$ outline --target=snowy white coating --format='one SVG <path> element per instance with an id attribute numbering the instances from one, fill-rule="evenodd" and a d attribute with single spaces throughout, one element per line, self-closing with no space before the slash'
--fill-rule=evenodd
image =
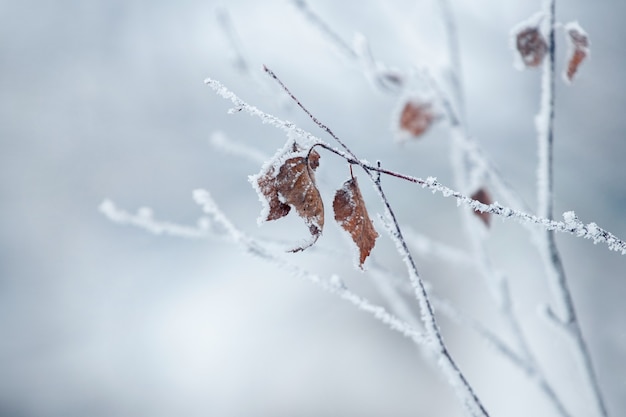
<path id="1" fill-rule="evenodd" d="M 132 214 L 118 208 L 113 201 L 106 199 L 99 206 L 99 211 L 105 215 L 110 220 L 119 224 L 129 224 L 143 229 L 156 235 L 165 235 L 188 238 L 205 238 L 209 235 L 211 224 L 207 218 L 200 218 L 196 227 L 185 226 L 172 223 L 159 221 L 154 218 L 152 209 L 145 207 L 140 208 L 136 214 Z"/>
<path id="2" fill-rule="evenodd" d="M 581 27 L 578 21 L 571 21 L 573 22 L 569 22 L 564 25 L 563 24 L 563 28 L 567 33 L 571 30 L 575 30 L 579 34 L 587 36 L 587 32 Z"/>
<path id="3" fill-rule="evenodd" d="M 383 307 L 373 303 L 349 290 L 338 276 L 333 276 L 326 280 L 286 261 L 283 257 L 283 253 L 272 250 L 269 245 L 260 242 L 247 235 L 237 228 L 221 210 L 208 191 L 201 189 L 193 190 L 193 198 L 202 208 L 208 217 L 201 219 L 200 224 L 210 224 L 217 227 L 205 228 L 200 226 L 196 229 L 164 222 L 157 222 L 148 217 L 150 210 L 142 210 L 143 215 L 132 215 L 122 210 L 118 209 L 112 201 L 106 200 L 100 204 L 99 209 L 106 217 L 117 223 L 132 225 L 156 234 L 168 234 L 180 237 L 206 237 L 218 231 L 224 231 L 220 237 L 225 237 L 237 244 L 249 254 L 263 259 L 283 269 L 287 270 L 293 275 L 307 280 L 317 285 L 326 291 L 336 295 L 354 305 L 359 309 L 370 314 L 393 330 L 412 340 L 416 345 L 424 345 L 425 339 L 421 333 L 405 321 L 390 313 Z"/>
<path id="4" fill-rule="evenodd" d="M 288 121 L 284 121 L 272 115 L 266 113 L 254 106 L 250 105 L 244 101 L 218 81 L 210 78 L 205 78 L 204 83 L 213 89 L 217 94 L 233 103 L 235 107 L 229 110 L 228 113 L 233 114 L 243 111 L 253 116 L 260 118 L 263 124 L 269 124 L 287 132 L 293 131 L 301 137 L 315 143 L 324 143 L 321 139 L 299 128 L 293 123 Z"/>
<path id="5" fill-rule="evenodd" d="M 452 363 L 446 355 L 439 354 L 438 364 L 449 384 L 451 385 L 462 402 L 468 415 L 473 417 L 486 416 L 485 410 L 482 409 L 473 392 L 469 390 L 467 385 L 462 383 L 465 380 L 462 374 L 453 362 Z"/>
<path id="6" fill-rule="evenodd" d="M 317 285 L 326 291 L 335 294 L 354 305 L 361 310 L 367 312 L 386 325 L 410 339 L 418 345 L 423 345 L 425 340 L 422 334 L 407 323 L 389 312 L 383 307 L 375 304 L 346 288 L 338 277 L 331 277 L 328 281 L 312 273 L 288 262 L 284 258 L 282 253 L 276 253 L 263 244 L 236 228 L 223 212 L 219 208 L 208 191 L 200 189 L 193 192 L 194 200 L 202 207 L 204 212 L 216 223 L 229 233 L 232 240 L 243 248 L 247 253 L 265 260 L 289 272 L 293 275 L 307 280 Z"/>
<path id="7" fill-rule="evenodd" d="M 332 275 L 329 280 L 329 284 L 333 286 L 339 290 L 343 290 L 347 289 L 346 285 L 345 284 L 341 278 L 337 275 Z"/>
<path id="8" fill-rule="evenodd" d="M 394 243 L 399 254 L 400 254 L 409 274 L 409 278 L 413 291 L 414 295 L 418 302 L 420 310 L 420 318 L 424 326 L 429 348 L 436 351 L 439 332 L 434 317 L 429 309 L 429 303 L 423 282 L 419 276 L 410 259 L 410 255 L 404 245 L 403 238 L 399 234 L 394 226 L 393 216 L 387 208 L 384 216 L 379 214 L 379 219 L 383 225 L 389 236 Z"/>
<path id="9" fill-rule="evenodd" d="M 616 251 L 626 255 L 626 242 L 618 238 L 611 233 L 599 227 L 594 223 L 582 224 L 574 230 L 570 230 L 565 222 L 552 220 L 542 217 L 537 216 L 503 206 L 497 202 L 490 205 L 484 204 L 438 183 L 434 177 L 428 177 L 427 181 L 414 178 L 416 183 L 421 184 L 423 188 L 428 188 L 434 193 L 440 192 L 444 196 L 457 198 L 457 204 L 462 204 L 467 206 L 474 210 L 482 212 L 487 212 L 505 218 L 510 218 L 522 223 L 527 223 L 539 225 L 546 230 L 552 230 L 560 232 L 566 232 L 582 238 L 591 239 L 596 243 L 606 243 L 610 250 Z"/>

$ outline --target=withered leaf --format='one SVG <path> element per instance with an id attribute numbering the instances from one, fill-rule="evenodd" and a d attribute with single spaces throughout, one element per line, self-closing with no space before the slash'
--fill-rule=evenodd
<path id="1" fill-rule="evenodd" d="M 257 183 L 261 192 L 269 204 L 269 211 L 265 220 L 269 221 L 276 220 L 285 216 L 290 212 L 291 207 L 283 202 L 281 200 L 278 189 L 276 185 L 276 177 L 274 174 L 274 169 L 273 167 L 267 172 L 258 178 Z"/>
<path id="2" fill-rule="evenodd" d="M 471 197 L 472 199 L 484 204 L 489 205 L 493 203 L 490 195 L 485 188 L 479 188 Z M 481 212 L 475 209 L 474 214 L 481 220 L 482 220 L 486 227 L 490 227 L 491 213 L 487 212 Z"/>
<path id="3" fill-rule="evenodd" d="M 538 27 L 526 27 L 518 32 L 516 36 L 516 47 L 521 57 L 523 62 L 526 67 L 537 67 L 542 63 L 548 49 L 548 46 Z"/>
<path id="4" fill-rule="evenodd" d="M 359 251 L 359 267 L 361 267 L 375 245 L 375 240 L 379 236 L 375 229 L 366 209 L 356 178 L 351 178 L 345 182 L 341 188 L 336 192 L 333 203 L 333 207 L 335 219 L 341 227 L 349 233 L 352 239 L 357 246 Z"/>
<path id="5" fill-rule="evenodd" d="M 571 23 L 565 26 L 570 46 L 569 49 L 569 57 L 565 74 L 565 77 L 568 82 L 571 82 L 580 65 L 589 54 L 589 40 L 586 34 L 577 23 Z"/>
<path id="6" fill-rule="evenodd" d="M 298 155 L 298 148 L 294 146 L 294 156 L 286 158 L 278 169 L 278 174 L 274 165 L 270 166 L 266 172 L 262 172 L 257 178 L 258 189 L 269 205 L 269 211 L 265 220 L 277 220 L 287 215 L 293 207 L 308 227 L 312 237 L 310 241 L 292 250 L 294 252 L 303 250 L 314 244 L 321 234 L 324 226 L 324 211 L 322 199 L 315 182 L 314 171 L 319 165 L 319 154 L 313 150 L 306 156 Z"/>
<path id="7" fill-rule="evenodd" d="M 432 109 L 432 105 L 427 102 L 423 102 L 412 100 L 408 100 L 404 105 L 401 111 L 400 116 L 399 125 L 400 129 L 409 133 L 414 137 L 419 137 L 429 128 L 435 119 L 435 115 Z"/>

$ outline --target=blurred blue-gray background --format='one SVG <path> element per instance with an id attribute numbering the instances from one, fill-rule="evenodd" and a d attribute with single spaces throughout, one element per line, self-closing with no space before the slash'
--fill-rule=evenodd
<path id="1" fill-rule="evenodd" d="M 218 79 L 250 103 L 321 135 L 307 118 L 280 98 L 260 69 L 265 63 L 361 157 L 418 177 L 434 176 L 452 186 L 447 125 L 442 122 L 417 143 L 394 143 L 391 118 L 398 100 L 373 89 L 361 72 L 287 1 L 254 2 L 249 0 L 224 2 L 250 66 L 247 74 L 233 65 L 233 47 L 216 19 L 217 1 L 77 0 L 0 2 L 0 416 L 357 416 L 462 415 L 453 393 L 436 369 L 406 340 L 340 300 L 219 240 L 189 240 L 158 236 L 110 222 L 97 209 L 106 197 L 130 212 L 147 205 L 162 219 L 193 226 L 202 211 L 190 198 L 193 189 L 207 188 L 235 223 L 249 234 L 295 241 L 307 234 L 297 220 L 256 227 L 260 204 L 246 177 L 259 171 L 259 164 L 217 151 L 208 140 L 216 130 L 269 156 L 285 142 L 284 134 L 244 114 L 226 115 L 229 104 L 202 84 L 205 77 Z M 592 55 L 571 87 L 557 80 L 556 213 L 573 209 L 584 222 L 594 221 L 622 238 L 626 237 L 625 141 L 626 111 L 624 4 L 617 1 L 599 3 L 579 0 L 557 5 L 559 22 L 578 20 L 591 36 Z M 533 121 L 539 102 L 539 71 L 516 72 L 509 44 L 509 29 L 538 10 L 541 2 L 478 0 L 471 2 L 451 2 L 458 24 L 470 132 L 529 204 L 535 205 L 536 137 Z M 626 414 L 626 258 L 589 241 L 558 236 L 573 293 L 611 415 Z M 376 58 L 396 68 L 428 67 L 435 72 L 446 65 L 448 53 L 436 0 L 343 3 L 320 0 L 309 3 L 349 43 L 357 32 L 366 35 Z M 576 359 L 561 335 L 537 316 L 538 306 L 551 301 L 538 256 L 521 225 L 493 219 L 491 252 L 498 267 L 510 277 L 517 310 L 545 368 L 575 416 L 592 415 L 591 399 Z M 454 354 L 493 416 L 555 415 L 540 393 L 523 375 L 470 332 L 444 320 L 442 326 Z M 384 178 L 402 223 L 457 248 L 468 247 L 455 204 L 410 185 Z M 437 291 L 496 331 L 501 326 L 483 283 L 475 271 L 466 271 L 436 259 L 418 256 L 421 272 Z M 293 261 L 327 276 L 339 272 L 349 286 L 377 300 L 366 275 L 352 271 L 351 261 L 312 254 L 293 254 Z M 322 155 L 321 190 L 327 198 L 348 174 L 346 166 L 330 155 Z M 373 257 L 401 276 L 402 263 L 384 236 Z M 321 248 L 349 251 L 327 212 L 327 227 Z M 363 191 L 374 213 L 382 210 L 370 189 Z M 560 36 L 558 64 L 561 69 L 565 48 Z"/>

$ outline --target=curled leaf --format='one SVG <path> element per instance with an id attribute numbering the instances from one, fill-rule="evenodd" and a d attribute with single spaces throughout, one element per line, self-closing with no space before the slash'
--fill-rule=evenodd
<path id="1" fill-rule="evenodd" d="M 548 50 L 548 46 L 538 26 L 522 27 L 515 33 L 515 44 L 516 48 L 519 53 L 524 66 L 529 67 L 536 67 L 541 64 Z"/>
<path id="2" fill-rule="evenodd" d="M 314 150 L 308 153 L 302 152 L 294 145 L 293 151 L 279 157 L 276 163 L 270 165 L 254 178 L 260 197 L 266 201 L 269 207 L 267 211 L 265 220 L 277 220 L 287 215 L 293 207 L 308 227 L 312 237 L 310 241 L 292 250 L 294 252 L 303 250 L 314 244 L 321 234 L 324 226 L 324 212 L 322 199 L 315 182 L 314 171 L 319 165 L 319 154 Z"/>
<path id="3" fill-rule="evenodd" d="M 480 202 L 481 203 L 488 205 L 492 204 L 493 202 L 489 193 L 483 188 L 481 188 L 471 195 L 471 198 Z M 485 225 L 486 227 L 490 227 L 491 213 L 487 212 L 482 212 L 475 209 L 474 213 Z"/>
<path id="4" fill-rule="evenodd" d="M 350 234 L 359 251 L 359 267 L 362 268 L 364 262 L 371 252 L 375 244 L 375 241 L 378 235 L 369 216 L 361 193 L 356 178 L 351 178 L 345 182 L 341 188 L 336 192 L 333 203 L 333 207 L 335 219 L 342 228 Z"/>
<path id="5" fill-rule="evenodd" d="M 564 26 L 569 46 L 567 67 L 564 74 L 564 78 L 568 83 L 572 81 L 581 63 L 586 59 L 589 54 L 589 40 L 586 33 L 577 22 L 570 22 Z"/>
<path id="6" fill-rule="evenodd" d="M 398 124 L 401 131 L 408 133 L 411 137 L 416 138 L 420 136 L 426 132 L 432 124 L 436 118 L 431 103 L 415 99 L 410 99 L 405 102 L 400 112 Z"/>

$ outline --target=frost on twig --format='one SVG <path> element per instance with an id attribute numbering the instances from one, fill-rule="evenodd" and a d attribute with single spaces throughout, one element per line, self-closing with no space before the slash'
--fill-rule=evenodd
<path id="1" fill-rule="evenodd" d="M 390 236 L 395 243 L 399 254 L 405 264 L 408 274 L 409 281 L 414 290 L 414 294 L 420 308 L 420 316 L 424 326 L 428 349 L 434 353 L 441 370 L 447 376 L 449 384 L 455 388 L 459 400 L 470 415 L 487 417 L 488 413 L 452 357 L 441 335 L 425 285 L 420 276 L 413 258 L 403 237 L 398 221 L 381 185 L 380 175 L 374 173 L 375 171 L 384 172 L 377 163 L 377 169 L 370 169 L 366 161 L 358 159 L 348 146 L 331 129 L 316 118 L 269 68 L 264 69 L 274 79 L 293 100 L 311 119 L 321 129 L 333 138 L 345 151 L 347 155 L 343 157 L 350 162 L 357 165 L 365 171 L 377 192 L 384 206 L 387 219 L 386 225 Z M 338 152 L 329 148 L 327 144 L 316 144 L 330 150 L 337 154 Z"/>
<path id="2" fill-rule="evenodd" d="M 129 224 L 143 229 L 156 235 L 167 235 L 188 238 L 206 238 L 209 234 L 211 225 L 208 218 L 199 218 L 197 227 L 184 226 L 168 222 L 159 221 L 154 218 L 152 210 L 148 208 L 140 208 L 135 215 L 117 208 L 113 201 L 107 199 L 102 202 L 99 207 L 99 211 L 112 221 L 121 224 Z"/>
<path id="3" fill-rule="evenodd" d="M 242 73 L 250 74 L 250 66 L 246 58 L 238 35 L 235 29 L 230 15 L 228 11 L 225 7 L 218 7 L 215 11 L 217 21 L 230 45 L 230 50 L 232 54 L 232 64 L 235 69 Z"/>
<path id="4" fill-rule="evenodd" d="M 424 336 L 417 330 L 404 321 L 389 313 L 386 309 L 351 291 L 345 286 L 339 277 L 335 276 L 325 280 L 310 272 L 288 262 L 279 254 L 271 251 L 263 244 L 239 230 L 235 226 L 219 208 L 207 190 L 198 189 L 193 192 L 194 199 L 202 208 L 212 221 L 220 225 L 222 229 L 226 230 L 232 240 L 248 253 L 265 260 L 287 271 L 294 276 L 303 278 L 317 285 L 326 291 L 337 295 L 342 299 L 352 304 L 361 310 L 367 312 L 393 330 L 398 332 L 410 339 L 417 345 L 423 345 L 425 341 Z"/>
<path id="5" fill-rule="evenodd" d="M 556 0 L 545 0 L 543 13 L 546 17 L 548 29 L 547 49 L 548 57 L 543 64 L 542 72 L 540 109 L 535 121 L 537 129 L 539 158 L 537 173 L 538 213 L 552 222 L 554 202 L 554 124 L 555 102 L 555 60 L 556 48 L 555 31 L 556 19 L 555 14 Z M 590 389 L 599 416 L 607 417 L 608 413 L 594 368 L 589 350 L 580 325 L 565 271 L 552 229 L 547 229 L 537 235 L 538 248 L 543 260 L 547 280 L 558 306 L 562 321 L 568 323 L 572 346 L 580 357 L 586 382 Z M 614 244 L 614 237 L 601 234 L 594 222 L 587 225 L 580 224 L 573 213 L 567 211 L 564 216 L 565 222 L 561 222 L 561 226 L 571 233 L 591 239 L 596 243 L 605 238 L 610 248 L 626 253 L 626 246 Z M 579 26 L 575 25 L 573 32 L 580 48 L 587 48 L 588 42 L 585 35 L 578 31 Z M 580 62 L 572 64 L 577 68 Z"/>
<path id="6" fill-rule="evenodd" d="M 218 25 L 230 47 L 229 50 L 232 65 L 235 70 L 252 81 L 257 87 L 261 91 L 265 92 L 266 94 L 276 96 L 276 103 L 281 107 L 285 107 L 289 102 L 284 95 L 275 93 L 280 93 L 273 84 L 267 83 L 265 79 L 259 76 L 259 72 L 254 69 L 255 65 L 251 63 L 249 56 L 245 51 L 234 23 L 227 6 L 218 6 L 215 10 L 215 15 Z"/>
<path id="7" fill-rule="evenodd" d="M 439 184 L 433 177 L 423 180 L 370 165 L 366 162 L 358 159 L 342 141 L 326 126 L 317 120 L 289 91 L 272 72 L 265 70 L 280 83 L 283 88 L 312 119 L 321 128 L 328 133 L 344 148 L 345 152 L 332 147 L 312 135 L 246 104 L 218 83 L 206 80 L 214 89 L 237 105 L 237 110 L 244 110 L 259 117 L 264 121 L 290 132 L 294 132 L 315 142 L 315 146 L 319 146 L 340 156 L 352 164 L 356 164 L 363 168 L 373 181 L 386 206 L 388 218 L 387 224 L 389 232 L 406 264 L 412 286 L 421 308 L 421 316 L 429 339 L 441 348 L 440 364 L 454 386 L 461 387 L 461 396 L 469 412 L 475 415 L 486 415 L 486 412 L 449 355 L 440 337 L 425 288 L 419 276 L 395 218 L 380 186 L 379 174 L 382 173 L 418 184 L 435 192 L 440 192 L 446 197 L 455 197 L 458 204 L 464 204 L 481 213 L 489 213 L 529 223 L 540 224 L 544 231 L 564 231 L 572 233 L 576 232 L 576 236 L 593 238 L 595 242 L 605 241 L 611 249 L 626 253 L 626 244 L 609 233 L 598 229 L 595 224 L 577 225 L 573 230 L 571 218 L 567 229 L 565 222 L 552 221 L 550 208 L 541 212 L 549 214 L 545 217 L 540 217 L 501 206 L 497 203 L 488 204 L 466 196 L 459 192 Z M 548 395 L 553 392 L 544 378 L 539 383 Z M 560 408 L 558 398 L 553 395 L 553 401 L 563 416 L 567 415 L 564 408 Z M 579 345 L 584 348 L 584 341 L 577 331 Z M 582 354 L 586 364 L 590 365 L 589 356 Z M 550 201 L 551 193 L 547 193 L 542 201 Z M 544 130 L 550 136 L 551 128 Z M 554 113 L 548 112 L 549 121 Z M 542 97 L 542 104 L 546 98 L 545 93 Z M 539 117 L 536 124 L 541 125 Z M 544 178 L 551 179 L 550 174 Z M 581 349 L 581 354 L 587 350 Z"/>
<path id="8" fill-rule="evenodd" d="M 318 31 L 346 58 L 356 63 L 373 86 L 382 92 L 395 94 L 401 91 L 407 83 L 406 76 L 402 71 L 388 67 L 381 62 L 375 59 L 366 37 L 362 34 L 357 34 L 354 36 L 353 45 L 343 40 L 339 34 L 315 12 L 311 8 L 305 0 L 292 0 L 292 2 L 297 8 Z"/>
<path id="9" fill-rule="evenodd" d="M 352 163 L 359 164 L 370 171 L 377 172 L 417 184 L 436 193 L 441 193 L 444 197 L 455 198 L 458 205 L 463 204 L 474 210 L 490 213 L 506 219 L 515 219 L 521 223 L 537 225 L 546 230 L 570 233 L 580 238 L 591 239 L 596 243 L 605 243 L 611 250 L 626 254 L 626 242 L 620 239 L 611 233 L 599 227 L 594 223 L 582 224 L 575 232 L 566 227 L 565 223 L 530 214 L 526 212 L 503 206 L 497 202 L 487 205 L 472 199 L 462 193 L 441 184 L 433 177 L 423 179 L 385 169 L 357 160 L 353 156 L 331 146 L 312 134 L 299 128 L 294 124 L 266 113 L 254 106 L 248 104 L 216 80 L 208 78 L 204 82 L 220 95 L 234 104 L 236 109 L 243 111 L 253 116 L 260 118 L 263 123 L 270 124 L 286 132 L 291 132 L 303 140 L 308 140 L 309 145 L 321 146 Z"/>
<path id="10" fill-rule="evenodd" d="M 330 41 L 337 49 L 341 54 L 351 59 L 357 59 L 357 54 L 348 43 L 343 40 L 340 35 L 335 32 L 320 16 L 311 9 L 306 0 L 293 0 L 291 1 L 294 5 L 312 25 L 318 29 L 323 36 L 330 40 Z"/>

